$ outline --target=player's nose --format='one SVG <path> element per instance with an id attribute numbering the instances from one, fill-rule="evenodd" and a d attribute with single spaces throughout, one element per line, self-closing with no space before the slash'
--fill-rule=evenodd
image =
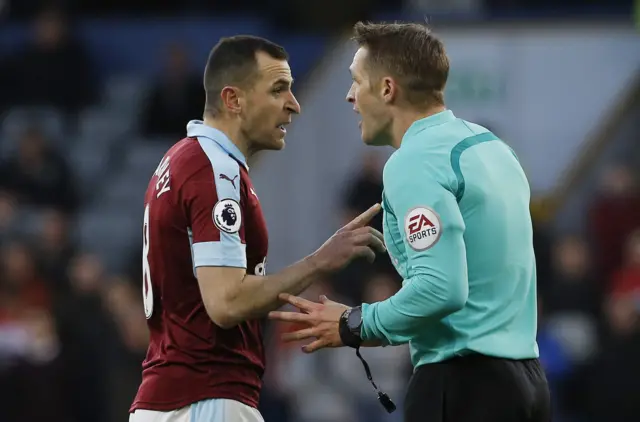
<path id="1" fill-rule="evenodd" d="M 291 95 L 291 99 L 288 105 L 287 106 L 287 110 L 292 113 L 295 114 L 300 114 L 301 110 L 301 107 L 299 103 L 294 95 Z"/>

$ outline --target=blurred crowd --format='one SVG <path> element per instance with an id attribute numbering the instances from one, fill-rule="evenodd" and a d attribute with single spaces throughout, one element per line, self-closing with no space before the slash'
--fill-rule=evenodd
<path id="1" fill-rule="evenodd" d="M 130 268 L 115 273 L 99 256 L 77 247 L 76 215 L 87 197 L 76 168 L 60 150 L 58 141 L 41 121 L 36 119 L 4 133 L 0 147 L 0 420 L 6 422 L 52 421 L 67 422 L 85 421 L 108 422 L 123 420 L 140 381 L 140 364 L 146 352 L 148 337 L 142 306 L 139 255 L 132 255 Z M 636 421 L 640 416 L 640 235 L 640 198 L 634 169 L 614 162 L 592 191 L 586 227 L 575 233 L 564 233 L 541 221 L 535 222 L 535 246 L 538 263 L 540 322 L 539 341 L 541 357 L 552 387 L 557 422 Z M 301 353 L 298 346 L 279 342 L 279 333 L 292 327 L 269 325 L 269 364 L 261 407 L 267 421 L 295 422 L 364 421 L 370 422 L 399 421 L 401 411 L 387 416 L 376 402 L 375 395 L 355 354 L 349 349 L 326 350 L 309 356 Z M 57 9 L 49 9 L 35 17 L 33 42 L 11 55 L 0 57 L 0 111 L 5 115 L 16 107 L 53 107 L 64 112 L 66 129 L 73 130 L 79 112 L 102 100 L 92 65 L 81 45 L 66 31 L 65 18 Z M 151 136 L 181 137 L 185 121 L 201 115 L 199 75 L 190 74 L 182 47 L 176 45 L 168 49 L 165 76 L 155 81 L 140 116 L 142 133 Z M 398 290 L 401 282 L 386 256 L 380 256 L 373 266 L 358 261 L 334 277 L 316 284 L 304 294 L 315 301 L 320 293 L 347 304 L 384 300 Z M 400 406 L 411 370 L 407 346 L 363 350 L 363 354 L 371 366 L 376 381 Z M 343 213 L 346 221 L 381 199 L 383 157 L 374 153 L 366 154 L 353 185 L 345 187 Z M 112 1 L 83 3 L 97 7 L 124 3 Z M 30 1 L 8 2 L 19 12 Z M 183 3 L 202 6 L 206 2 L 192 1 Z M 381 230 L 379 218 L 372 223 Z"/>

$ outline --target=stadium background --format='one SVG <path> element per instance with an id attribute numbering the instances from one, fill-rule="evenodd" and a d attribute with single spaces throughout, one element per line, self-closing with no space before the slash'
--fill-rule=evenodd
<path id="1" fill-rule="evenodd" d="M 428 19 L 446 43 L 453 64 L 446 101 L 458 116 L 487 125 L 516 150 L 532 184 L 539 280 L 541 354 L 553 391 L 557 422 L 621 422 L 640 420 L 640 201 L 635 183 L 640 167 L 640 44 L 632 1 L 471 0 L 305 1 L 282 0 L 186 1 L 103 0 L 44 3 L 38 0 L 0 0 L 0 389 L 0 422 L 114 422 L 127 420 L 127 410 L 138 384 L 148 337 L 141 302 L 141 208 L 144 189 L 166 147 L 184 135 L 187 120 L 200 117 L 204 99 L 200 79 L 207 53 L 220 36 L 245 33 L 267 36 L 288 48 L 303 114 L 293 120 L 284 152 L 262 154 L 251 162 L 252 176 L 264 207 L 271 239 L 267 270 L 271 273 L 312 251 L 344 221 L 381 197 L 380 170 L 390 150 L 365 148 L 360 141 L 356 120 L 344 98 L 350 82 L 347 70 L 354 48 L 347 40 L 350 25 L 357 19 Z M 308 356 L 277 341 L 281 326 L 270 326 L 268 338 L 270 357 L 261 407 L 267 422 L 398 421 L 400 415 L 384 416 L 353 352 L 335 349 Z M 314 285 L 305 295 L 315 298 L 320 291 L 348 303 L 385 299 L 397 289 L 399 281 L 384 258 L 373 267 L 357 262 L 335 277 Z M 410 371 L 406 347 L 364 350 L 379 384 L 399 403 Z"/>

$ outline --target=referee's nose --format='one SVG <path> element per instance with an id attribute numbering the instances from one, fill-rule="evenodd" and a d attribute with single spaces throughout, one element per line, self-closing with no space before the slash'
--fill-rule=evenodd
<path id="1" fill-rule="evenodd" d="M 352 83 L 352 85 L 347 93 L 346 98 L 345 98 L 347 102 L 355 106 L 355 99 L 354 90 L 354 86 Z"/>

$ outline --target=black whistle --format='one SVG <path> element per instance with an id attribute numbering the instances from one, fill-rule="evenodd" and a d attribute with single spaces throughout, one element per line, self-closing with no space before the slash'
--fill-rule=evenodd
<path id="1" fill-rule="evenodd" d="M 383 392 L 378 392 L 378 399 L 382 405 L 388 413 L 393 413 L 396 409 L 397 408 L 395 404 L 387 394 Z"/>

